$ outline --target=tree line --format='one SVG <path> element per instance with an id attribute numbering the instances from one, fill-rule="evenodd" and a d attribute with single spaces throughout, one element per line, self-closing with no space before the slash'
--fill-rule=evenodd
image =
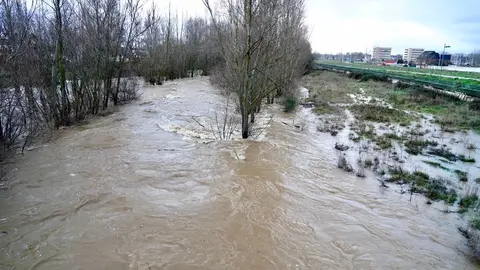
<path id="1" fill-rule="evenodd" d="M 271 104 L 277 96 L 289 93 L 294 86 L 295 79 L 304 72 L 311 57 L 306 28 L 303 23 L 304 9 L 303 0 L 237 1 L 222 1 L 218 7 L 212 7 L 209 1 L 203 1 L 211 16 L 207 19 L 197 17 L 179 18 L 178 14 L 169 10 L 160 12 L 153 4 L 147 5 L 138 0 L 49 0 L 25 2 L 14 0 L 0 0 L 0 150 L 2 154 L 21 140 L 24 146 L 41 135 L 44 130 L 72 124 L 89 116 L 98 114 L 109 107 L 138 98 L 138 75 L 154 85 L 166 80 L 192 76 L 196 74 L 211 75 L 219 85 L 238 96 L 238 107 L 242 117 L 243 138 L 248 137 L 248 123 L 254 121 L 254 114 L 259 111 L 262 101 L 266 99 Z"/>
<path id="2" fill-rule="evenodd" d="M 83 120 L 87 115 L 94 115 L 109 107 L 136 98 L 137 88 L 135 81 L 122 79 L 125 72 L 136 59 L 136 48 L 149 25 L 145 25 L 141 13 L 142 7 L 139 1 L 129 0 L 122 2 L 115 0 L 57 0 L 24 2 L 13 0 L 1 0 L 0 5 L 0 146 L 3 153 L 20 139 L 25 145 L 40 135 L 46 129 L 69 125 L 77 121 Z"/>

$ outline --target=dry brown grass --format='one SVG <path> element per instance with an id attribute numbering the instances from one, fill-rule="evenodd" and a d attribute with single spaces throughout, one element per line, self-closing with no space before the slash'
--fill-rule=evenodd
<path id="1" fill-rule="evenodd" d="M 302 85 L 308 89 L 309 89 L 311 98 L 316 104 L 320 104 L 328 102 L 331 103 L 349 103 L 353 100 L 347 95 L 351 93 L 359 93 L 358 82 L 343 75 L 325 71 L 315 71 L 302 78 Z"/>

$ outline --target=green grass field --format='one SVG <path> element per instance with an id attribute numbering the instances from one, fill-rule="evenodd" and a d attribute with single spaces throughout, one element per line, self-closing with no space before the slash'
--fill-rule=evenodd
<path id="1" fill-rule="evenodd" d="M 378 66 L 366 63 L 349 63 L 341 62 L 337 60 L 329 60 L 323 61 L 317 60 L 316 63 L 321 63 L 339 65 L 350 66 L 367 69 L 382 71 L 386 71 L 408 73 L 421 73 L 427 75 L 439 75 L 456 77 L 463 78 L 476 79 L 480 80 L 480 73 L 478 72 L 457 71 L 447 70 L 430 69 L 420 68 L 391 66 Z"/>
<path id="2" fill-rule="evenodd" d="M 409 80 L 413 80 L 422 83 L 437 85 L 443 85 L 444 89 L 448 89 L 453 90 L 458 89 L 462 89 L 464 90 L 459 92 L 465 92 L 465 89 L 469 89 L 475 92 L 480 91 L 480 73 L 440 70 L 431 70 L 416 68 L 399 67 L 389 66 L 379 66 L 363 63 L 341 63 L 337 61 L 317 61 L 317 64 L 342 67 L 346 68 L 353 72 L 374 72 L 378 75 L 383 74 L 387 76 L 389 75 L 395 78 Z"/>

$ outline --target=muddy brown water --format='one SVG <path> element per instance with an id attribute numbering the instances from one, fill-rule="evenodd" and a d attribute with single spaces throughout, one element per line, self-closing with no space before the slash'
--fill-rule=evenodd
<path id="1" fill-rule="evenodd" d="M 289 124 L 293 117 L 269 108 L 264 109 L 275 115 L 263 137 L 257 140 L 207 141 L 190 117 L 210 115 L 219 97 L 204 78 L 172 82 L 163 86 L 145 87 L 141 101 L 122 107 L 117 113 L 94 120 L 88 125 L 59 132 L 59 139 L 40 146 L 19 158 L 7 189 L 1 190 L 0 227 L 0 269 L 476 269 L 477 265 L 470 259 L 464 240 L 456 229 L 462 222 L 458 215 L 442 213 L 443 204 L 426 205 L 423 197 L 415 195 L 412 201 L 394 190 L 381 189 L 373 176 L 361 179 L 337 169 L 333 140 L 318 135 L 306 116 L 303 131 Z"/>

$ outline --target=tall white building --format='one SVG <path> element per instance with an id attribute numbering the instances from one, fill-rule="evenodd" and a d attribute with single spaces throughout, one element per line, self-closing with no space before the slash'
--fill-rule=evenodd
<path id="1" fill-rule="evenodd" d="M 416 62 L 417 58 L 424 52 L 424 49 L 422 48 L 408 48 L 406 49 L 405 50 L 404 56 L 403 60 L 409 62 L 411 61 Z"/>
<path id="2" fill-rule="evenodd" d="M 372 59 L 381 60 L 388 60 L 392 59 L 391 54 L 392 48 L 390 47 L 374 47 L 373 50 L 372 55 Z"/>

